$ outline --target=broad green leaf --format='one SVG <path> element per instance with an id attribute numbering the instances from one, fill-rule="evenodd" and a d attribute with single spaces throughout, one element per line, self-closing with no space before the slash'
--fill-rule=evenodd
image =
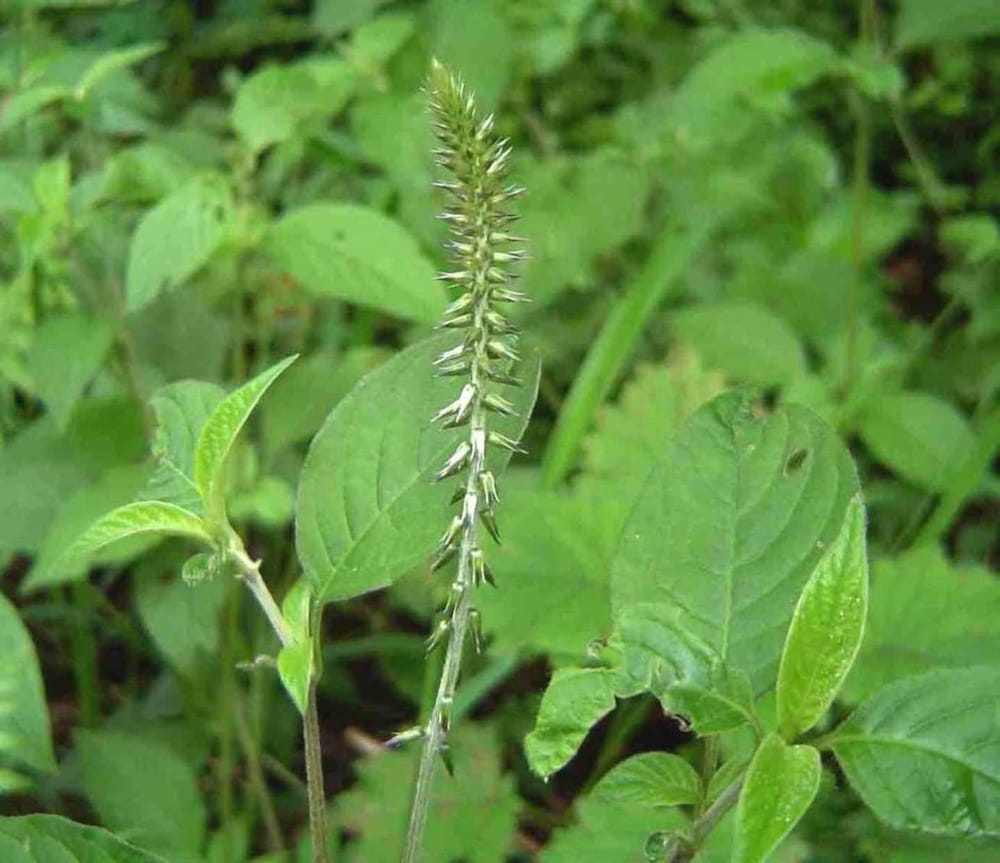
<path id="1" fill-rule="evenodd" d="M 799 595 L 821 557 L 839 535 L 850 501 L 858 492 L 858 481 L 850 457 L 832 429 L 809 410 L 794 405 L 760 417 L 748 392 L 738 391 L 721 396 L 700 409 L 666 447 L 625 527 L 612 570 L 612 604 L 617 619 L 635 604 L 662 605 L 667 616 L 679 613 L 678 623 L 717 651 L 725 664 L 748 673 L 757 693 L 773 684 L 784 637 Z"/>
<path id="2" fill-rule="evenodd" d="M 821 768 L 819 751 L 810 746 L 789 746 L 776 735 L 771 733 L 761 744 L 750 764 L 738 804 L 733 863 L 761 863 L 787 836 L 809 808 L 819 788 Z"/>
<path id="3" fill-rule="evenodd" d="M 149 577 L 139 580 L 135 595 L 135 606 L 143 625 L 160 653 L 168 663 L 182 673 L 190 673 L 200 661 L 217 656 L 219 641 L 219 617 L 226 594 L 226 586 L 232 581 L 220 577 L 203 579 L 198 585 L 189 582 L 190 574 L 185 563 L 185 578 L 164 581 L 157 577 Z"/>
<path id="4" fill-rule="evenodd" d="M 638 806 L 661 806 L 692 805 L 698 803 L 702 796 L 702 784 L 698 774 L 688 761 L 676 755 L 662 752 L 647 752 L 629 758 L 615 766 L 598 782 L 591 794 L 595 797 Z"/>
<path id="5" fill-rule="evenodd" d="M 199 434 L 194 454 L 194 479 L 204 505 L 210 509 L 219 506 L 223 492 L 225 462 L 239 434 L 256 405 L 273 382 L 299 355 L 293 355 L 272 366 L 224 398 L 214 409 L 205 421 Z"/>
<path id="6" fill-rule="evenodd" d="M 153 43 L 133 45 L 127 48 L 107 52 L 99 56 L 87 69 L 76 84 L 75 95 L 77 99 L 85 99 L 95 87 L 111 75 L 120 70 L 139 63 L 160 52 L 166 47 L 164 43 Z"/>
<path id="7" fill-rule="evenodd" d="M 224 390 L 214 384 L 200 381 L 180 381 L 166 386 L 154 393 L 150 401 L 158 421 L 152 448 L 156 469 L 142 497 L 146 499 L 165 501 L 199 514 L 202 509 L 202 500 L 195 479 L 195 453 L 198 439 L 207 420 L 225 396 Z"/>
<path id="8" fill-rule="evenodd" d="M 1000 836 L 1000 724 L 997 711 L 1000 700 L 1000 668 L 982 666 L 933 671 L 890 684 L 863 703 L 832 739 L 831 745 L 852 786 L 878 817 L 894 827 L 955 836 Z"/>
<path id="9" fill-rule="evenodd" d="M 695 351 L 707 367 L 721 370 L 734 380 L 764 385 L 789 384 L 805 373 L 806 365 L 803 349 L 796 335 L 786 323 L 764 306 L 749 302 L 735 301 L 696 304 L 674 312 L 671 325 L 676 337 Z"/>
<path id="10" fill-rule="evenodd" d="M 901 48 L 908 49 L 930 45 L 984 37 L 1000 33 L 1000 18 L 995 0 L 953 0 L 946 4 L 931 0 L 901 0 L 896 21 L 896 43 Z"/>
<path id="11" fill-rule="evenodd" d="M 412 237 L 397 223 L 374 209 L 352 204 L 310 204 L 291 211 L 273 225 L 265 242 L 264 250 L 274 263 L 304 285 L 312 294 L 364 305 L 408 320 L 430 323 L 439 317 L 444 306 L 444 289 L 434 280 L 434 269 Z"/>
<path id="12" fill-rule="evenodd" d="M 414 345 L 370 373 L 337 405 L 314 440 L 300 478 L 296 515 L 296 542 L 300 561 L 321 603 L 353 596 L 383 587 L 427 559 L 453 509 L 449 501 L 454 490 L 448 483 L 431 483 L 431 478 L 468 430 L 443 431 L 430 423 L 437 410 L 454 399 L 457 389 L 454 379 L 434 377 L 431 360 L 456 343 L 456 337 L 444 334 Z M 539 370 L 538 356 L 534 352 L 523 360 L 518 373 L 526 384 L 506 394 L 515 404 L 519 416 L 491 421 L 491 427 L 513 439 L 520 439 L 535 400 Z M 493 471 L 500 472 L 510 454 L 493 450 L 489 457 Z M 498 517 L 502 527 L 502 506 Z"/>
<path id="13" fill-rule="evenodd" d="M 1000 655 L 1000 585 L 995 575 L 984 568 L 952 566 L 936 545 L 916 549 L 900 557 L 880 560 L 873 565 L 869 616 L 864 639 L 855 664 L 845 683 L 843 697 L 855 705 L 890 682 L 937 667 L 963 668 Z"/>
<path id="14" fill-rule="evenodd" d="M 786 639 L 779 669 L 777 687 L 777 707 L 779 727 L 786 738 L 791 739 L 815 725 L 825 712 L 838 692 L 854 661 L 861 643 L 866 619 L 868 595 L 868 573 L 865 538 L 865 509 L 860 498 L 853 498 L 839 536 L 817 566 L 798 601 Z"/>
<path id="15" fill-rule="evenodd" d="M 726 139 L 727 131 L 740 129 L 736 114 L 748 106 L 771 113 L 787 112 L 791 106 L 790 96 L 795 90 L 808 85 L 819 77 L 836 69 L 837 55 L 831 46 L 800 31 L 789 29 L 770 29 L 742 27 L 717 47 L 689 73 L 672 98 L 671 118 L 679 136 L 690 147 Z"/>
<path id="16" fill-rule="evenodd" d="M 285 66 L 267 66 L 255 72 L 243 81 L 236 93 L 232 114 L 233 127 L 252 152 L 257 152 L 302 134 L 305 127 L 336 115 L 345 105 L 357 82 L 355 71 L 345 62 L 331 58 L 309 60 Z"/>
<path id="17" fill-rule="evenodd" d="M 280 678 L 286 690 L 300 713 L 305 713 L 309 682 L 312 675 L 313 647 L 311 639 L 294 643 L 281 649 L 277 659 L 277 665 Z"/>
<path id="18" fill-rule="evenodd" d="M 141 847 L 162 854 L 172 861 L 198 857 L 205 836 L 206 812 L 193 768 L 172 749 L 152 737 L 116 731 L 76 731 L 75 739 L 84 792 L 105 825 Z"/>
<path id="19" fill-rule="evenodd" d="M 524 747 L 528 762 L 532 769 L 541 776 L 548 777 L 566 765 L 576 752 L 591 728 L 614 708 L 616 692 L 619 687 L 619 675 L 617 671 L 605 668 L 558 669 L 553 676 L 543 696 L 534 728 L 526 737 Z"/>
<path id="20" fill-rule="evenodd" d="M 902 392 L 874 398 L 860 419 L 859 431 L 866 445 L 877 459 L 890 467 L 904 479 L 933 491 L 945 490 L 964 457 L 975 446 L 975 437 L 965 417 L 951 405 L 935 396 L 920 392 Z"/>
<path id="21" fill-rule="evenodd" d="M 463 723 L 451 735 L 451 746 L 456 768 L 454 779 L 441 775 L 432 787 L 430 811 L 423 844 L 423 859 L 427 861 L 467 861 L 471 863 L 496 863 L 504 858 L 513 837 L 521 804 L 512 774 L 502 771 L 493 730 L 480 725 Z M 396 863 L 400 861 L 407 820 L 400 815 L 408 810 L 419 747 L 415 746 L 404 751 L 390 752 L 358 762 L 359 781 L 348 791 L 339 796 L 335 813 L 338 826 L 355 837 L 353 857 L 365 863 Z"/>
<path id="22" fill-rule="evenodd" d="M 189 279 L 207 262 L 229 234 L 234 217 L 234 206 L 231 193 L 222 180 L 210 176 L 193 180 L 170 195 L 144 214 L 133 235 L 129 250 L 125 287 L 127 309 L 131 312 L 141 309 L 163 292 L 176 287 Z"/>
<path id="23" fill-rule="evenodd" d="M 58 567 L 72 567 L 109 544 L 125 538 L 143 534 L 157 534 L 179 536 L 206 543 L 212 543 L 212 537 L 206 524 L 201 518 L 175 505 L 158 501 L 139 501 L 118 508 L 100 518 L 72 543 L 54 565 Z"/>
<path id="24" fill-rule="evenodd" d="M 667 711 L 685 718 L 699 735 L 715 734 L 734 729 L 753 719 L 752 694 L 747 676 L 738 669 L 729 669 L 711 647 L 679 625 L 663 607 L 636 605 L 625 610 L 619 617 L 617 632 L 623 654 L 623 669 L 628 682 L 619 694 L 645 690 L 657 696 Z"/>
<path id="25" fill-rule="evenodd" d="M 31 569 L 20 588 L 24 592 L 84 579 L 92 559 L 86 556 L 72 560 L 63 556 L 69 546 L 99 519 L 108 513 L 133 501 L 137 491 L 142 487 L 148 472 L 145 468 L 130 465 L 112 469 L 93 483 L 85 485 L 72 494 L 58 511 L 38 551 Z M 146 549 L 156 538 L 137 537 L 110 548 L 94 557 L 94 562 L 107 563 L 126 562 Z"/>
<path id="26" fill-rule="evenodd" d="M 4 657 L 0 665 L 0 760 L 19 768 L 42 772 L 55 772 L 56 766 L 52 746 L 49 715 L 37 655 L 29 633 L 21 621 L 15 608 L 0 593 L 0 656 Z"/>
<path id="27" fill-rule="evenodd" d="M 58 816 L 38 814 L 20 817 L 0 817 L 0 853 L 6 863 L 168 863 L 163 858 L 139 849 L 111 833 L 93 826 L 78 824 Z"/>
<path id="28" fill-rule="evenodd" d="M 109 322 L 80 315 L 70 314 L 46 319 L 37 329 L 28 362 L 29 369 L 40 397 L 54 417 L 60 428 L 65 428 L 73 408 L 99 370 L 112 343 L 114 332 Z"/>

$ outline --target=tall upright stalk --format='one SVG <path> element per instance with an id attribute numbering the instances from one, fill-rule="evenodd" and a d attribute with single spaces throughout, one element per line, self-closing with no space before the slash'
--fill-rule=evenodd
<path id="1" fill-rule="evenodd" d="M 462 332 L 462 341 L 436 359 L 437 374 L 465 378 L 458 397 L 433 418 L 447 428 L 468 427 L 469 432 L 435 476 L 438 481 L 466 472 L 455 499 L 462 504 L 438 543 L 432 566 L 435 571 L 457 557 L 457 570 L 443 615 L 431 638 L 430 647 L 447 640 L 446 656 L 431 715 L 422 731 L 423 742 L 403 860 L 412 863 L 419 860 L 438 755 L 450 766 L 448 732 L 465 642 L 471 629 L 478 640 L 474 590 L 485 581 L 493 581 L 485 563 L 479 528 L 484 527 L 497 540 L 495 509 L 498 499 L 495 478 L 485 463 L 489 446 L 517 449 L 517 443 L 488 428 L 489 413 L 513 414 L 513 404 L 496 392 L 497 385 L 518 385 L 505 368 L 518 357 L 511 343 L 516 329 L 495 306 L 524 301 L 524 295 L 507 287 L 512 278 L 505 265 L 523 258 L 523 251 L 509 249 L 509 243 L 521 241 L 505 231 L 514 216 L 506 208 L 507 202 L 521 194 L 520 187 L 503 185 L 510 149 L 506 141 L 494 138 L 492 116 L 481 118 L 465 85 L 435 60 L 428 83 L 435 133 L 441 145 L 435 152 L 439 165 L 449 172 L 452 180 L 435 184 L 453 196 L 452 205 L 442 215 L 453 235 L 447 245 L 456 269 L 440 274 L 441 280 L 458 285 L 462 294 L 449 305 L 440 326 Z"/>

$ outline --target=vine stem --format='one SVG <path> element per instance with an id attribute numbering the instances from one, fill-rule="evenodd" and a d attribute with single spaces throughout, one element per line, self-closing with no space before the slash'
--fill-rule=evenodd
<path id="1" fill-rule="evenodd" d="M 691 829 L 691 842 L 678 842 L 666 858 L 666 863 L 691 863 L 700 846 L 722 818 L 737 802 L 745 779 L 741 777 L 728 786 L 703 815 L 694 822 Z"/>
<path id="2" fill-rule="evenodd" d="M 472 610 L 471 553 L 475 543 L 475 526 L 471 525 L 464 530 L 459 554 L 457 582 L 463 588 L 453 615 L 445 660 L 432 712 L 424 731 L 423 746 L 417 776 L 402 863 L 418 863 L 420 851 L 429 810 L 430 798 L 437 758 L 446 742 L 447 725 L 460 670 L 464 644 Z"/>
<path id="3" fill-rule="evenodd" d="M 307 693 L 307 701 L 303 715 L 303 738 L 305 755 L 309 817 L 314 863 L 327 863 L 327 834 L 325 820 L 325 794 L 322 765 L 322 753 L 316 696 L 316 681 L 314 673 L 310 678 Z M 269 590 L 260 573 L 261 562 L 252 560 L 241 543 L 235 543 L 229 547 L 230 556 L 240 569 L 240 578 L 245 583 L 264 613 L 283 647 L 291 645 L 294 639 L 281 610 Z"/>

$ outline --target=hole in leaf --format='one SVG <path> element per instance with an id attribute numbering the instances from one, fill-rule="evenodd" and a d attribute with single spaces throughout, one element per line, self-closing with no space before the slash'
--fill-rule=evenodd
<path id="1" fill-rule="evenodd" d="M 806 448 L 797 448 L 790 454 L 786 460 L 784 468 L 784 475 L 788 476 L 797 471 L 802 467 L 810 451 Z"/>

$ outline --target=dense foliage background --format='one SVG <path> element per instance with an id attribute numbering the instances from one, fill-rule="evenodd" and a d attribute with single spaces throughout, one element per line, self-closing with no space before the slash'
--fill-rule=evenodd
<path id="1" fill-rule="evenodd" d="M 519 323 L 543 355 L 542 388 L 525 444 L 505 482 L 502 547 L 491 555 L 500 588 L 482 601 L 487 650 L 468 659 L 453 781 L 440 781 L 426 852 L 429 861 L 641 861 L 643 837 L 659 828 L 656 810 L 605 806 L 585 793 L 607 767 L 628 752 L 691 747 L 691 738 L 647 696 L 621 702 L 567 769 L 545 783 L 528 772 L 521 749 L 550 669 L 579 660 L 609 626 L 608 563 L 624 519 L 662 443 L 694 408 L 729 385 L 757 384 L 770 403 L 803 402 L 839 429 L 862 470 L 874 571 L 868 637 L 833 719 L 881 683 L 930 665 L 961 666 L 1000 652 L 1000 587 L 995 578 L 1000 485 L 992 465 L 1000 439 L 1000 118 L 1000 7 L 995 0 L 806 3 L 802 0 L 399 0 L 6 0 L 0 55 L 0 563 L 0 813 L 54 812 L 112 828 L 172 861 L 277 861 L 298 843 L 305 817 L 298 718 L 266 660 L 274 638 L 235 580 L 220 576 L 191 588 L 178 575 L 190 549 L 178 541 L 115 544 L 87 572 L 51 566 L 61 549 L 100 514 L 133 498 L 151 476 L 160 387 L 190 377 L 230 387 L 295 351 L 304 355 L 267 395 L 231 470 L 230 511 L 278 596 L 298 574 L 292 527 L 295 486 L 310 438 L 359 377 L 429 331 L 446 298 L 431 274 L 443 261 L 422 82 L 432 55 L 459 69 L 515 147 L 513 175 L 529 189 L 517 231 L 530 239 L 521 287 L 535 300 Z M 395 861 L 407 809 L 414 752 L 383 753 L 379 743 L 413 722 L 438 673 L 424 658 L 424 638 L 448 585 L 421 567 L 388 589 L 326 608 L 320 705 L 335 860 Z M 1000 847 L 930 841 L 881 827 L 845 786 L 829 782 L 781 861 L 997 861 Z"/>

